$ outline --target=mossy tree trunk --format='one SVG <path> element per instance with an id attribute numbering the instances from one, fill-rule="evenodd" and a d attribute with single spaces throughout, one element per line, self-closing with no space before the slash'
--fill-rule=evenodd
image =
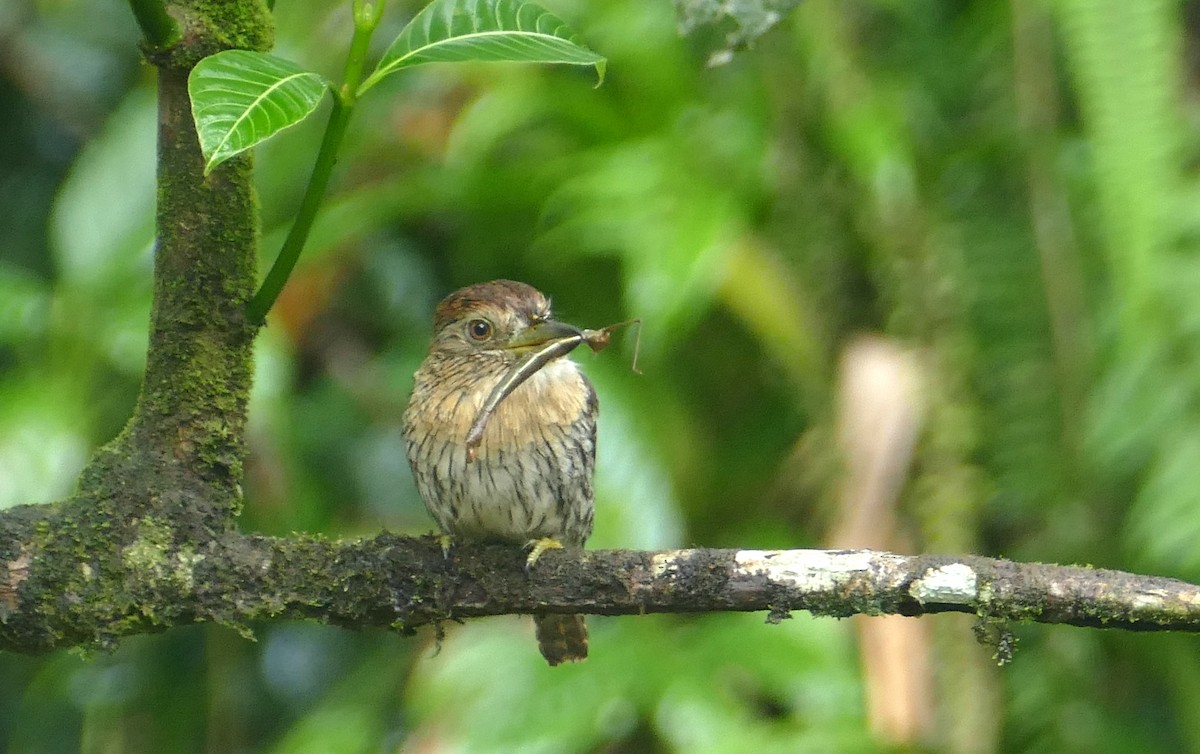
<path id="1" fill-rule="evenodd" d="M 246 409 L 252 378 L 252 349 L 255 331 L 242 312 L 256 285 L 257 208 L 250 157 L 233 159 L 205 177 L 186 86 L 190 69 L 204 56 L 226 48 L 269 50 L 273 36 L 271 16 L 261 0 L 200 1 L 173 3 L 165 9 L 178 27 L 170 45 L 146 44 L 147 59 L 158 68 L 158 196 L 153 297 L 146 370 L 134 414 L 120 435 L 97 452 L 81 475 L 76 493 L 60 503 L 13 510 L 0 522 L 0 559 L 10 570 L 7 588 L 0 586 L 0 617 L 34 613 L 50 620 L 37 626 L 6 619 L 0 632 L 29 648 L 79 641 L 104 642 L 107 632 L 124 633 L 130 621 L 146 629 L 180 620 L 177 591 L 187 586 L 182 567 L 203 557 L 218 535 L 231 531 L 240 500 Z M 52 617 L 86 604 L 94 620 L 55 621 Z M 151 610 L 129 615 L 129 605 L 151 605 L 162 596 L 163 613 Z M 37 604 L 26 604 L 35 593 L 48 596 Z M 106 629 L 106 619 L 121 623 Z"/>

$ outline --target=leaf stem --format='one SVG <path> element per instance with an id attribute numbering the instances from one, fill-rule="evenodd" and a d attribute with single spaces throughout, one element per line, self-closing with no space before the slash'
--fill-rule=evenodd
<path id="1" fill-rule="evenodd" d="M 167 12 L 164 0 L 129 0 L 130 7 L 141 30 L 149 46 L 154 49 L 163 49 L 177 42 L 182 37 L 177 24 Z"/>
<path id="2" fill-rule="evenodd" d="M 357 89 L 361 79 L 372 33 L 378 24 L 383 12 L 385 0 L 379 0 L 374 4 L 361 0 L 354 0 L 353 8 L 355 29 L 345 67 L 341 94 L 343 98 L 353 102 L 357 100 Z"/>
<path id="3" fill-rule="evenodd" d="M 253 324 L 263 324 L 267 313 L 275 303 L 290 275 L 306 242 L 325 192 L 353 109 L 353 103 L 348 103 L 335 91 L 334 103 L 311 176 L 293 224 L 272 267 L 247 307 L 247 317 Z"/>
<path id="4" fill-rule="evenodd" d="M 344 71 L 342 85 L 333 91 L 334 102 L 311 175 L 293 225 L 264 281 L 247 306 L 247 317 L 253 324 L 262 324 L 281 292 L 294 268 L 311 230 L 337 160 L 337 156 L 357 100 L 356 90 L 361 79 L 372 34 L 377 26 L 383 10 L 384 0 L 380 0 L 373 5 L 363 0 L 353 0 L 354 32 Z"/>

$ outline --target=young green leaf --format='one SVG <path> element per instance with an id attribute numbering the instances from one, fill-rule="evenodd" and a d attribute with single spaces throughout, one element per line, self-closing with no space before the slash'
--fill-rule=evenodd
<path id="1" fill-rule="evenodd" d="M 594 66 L 602 83 L 607 59 L 584 47 L 563 21 L 535 4 L 516 0 L 435 0 L 414 17 L 385 52 L 376 68 L 358 90 L 360 95 L 388 75 L 400 69 L 431 62 L 502 61 L 557 63 Z"/>
<path id="2" fill-rule="evenodd" d="M 193 115 L 201 147 L 206 160 L 205 173 L 209 173 L 221 163 L 301 121 L 314 111 L 326 91 L 327 84 L 319 74 L 306 71 L 289 61 L 265 54 L 231 49 L 208 57 L 198 63 L 190 74 L 188 83 Z"/>

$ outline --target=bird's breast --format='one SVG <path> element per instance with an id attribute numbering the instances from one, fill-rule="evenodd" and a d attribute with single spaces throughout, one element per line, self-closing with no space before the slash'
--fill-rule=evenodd
<path id="1" fill-rule="evenodd" d="M 575 362 L 561 357 L 548 364 L 520 385 L 497 406 L 485 429 L 479 449 L 480 458 L 498 450 L 513 450 L 544 441 L 547 428 L 567 426 L 581 420 L 592 407 L 591 389 Z M 424 387 L 429 400 L 413 401 L 409 409 L 418 413 L 425 430 L 442 439 L 462 444 L 489 396 L 504 375 L 496 374 L 465 383 L 418 373 L 418 391 Z M 428 386 L 420 385 L 424 378 L 431 378 Z"/>
<path id="2" fill-rule="evenodd" d="M 490 393 L 503 376 L 478 379 L 467 386 L 450 379 L 437 379 L 436 369 L 418 370 L 414 394 L 404 418 L 408 457 L 424 501 L 442 529 L 459 537 L 521 541 L 550 535 L 580 546 L 591 531 L 592 473 L 594 467 L 596 405 L 592 388 L 572 361 L 562 358 L 546 365 L 499 403 L 485 430 L 473 460 L 467 461 L 466 437 Z"/>

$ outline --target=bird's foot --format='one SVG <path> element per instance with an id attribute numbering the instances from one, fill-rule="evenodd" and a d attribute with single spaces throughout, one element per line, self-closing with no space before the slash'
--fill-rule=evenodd
<path id="1" fill-rule="evenodd" d="M 549 550 L 558 549 L 563 549 L 563 545 L 559 540 L 549 537 L 545 537 L 538 539 L 530 540 L 525 546 L 529 551 L 526 561 L 526 571 L 532 569 L 542 554 Z"/>
<path id="2" fill-rule="evenodd" d="M 445 533 L 436 534 L 436 539 L 441 548 L 444 559 L 449 559 L 450 552 L 454 543 L 451 535 Z"/>

